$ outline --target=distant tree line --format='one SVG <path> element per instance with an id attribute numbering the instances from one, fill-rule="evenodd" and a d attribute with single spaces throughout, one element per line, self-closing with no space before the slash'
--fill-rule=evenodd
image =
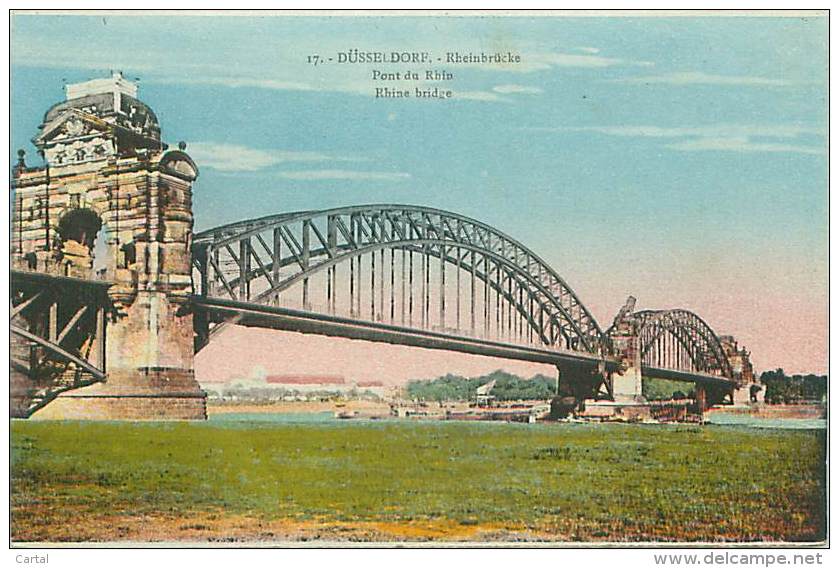
<path id="1" fill-rule="evenodd" d="M 795 375 L 789 376 L 784 373 L 783 369 L 779 368 L 775 370 L 763 372 L 760 377 L 760 382 L 765 386 L 765 401 L 770 404 L 785 404 L 809 401 L 821 401 L 826 398 L 827 390 L 827 376 L 810 374 L 806 375 Z"/>
<path id="2" fill-rule="evenodd" d="M 414 400 L 443 402 L 470 401 L 475 399 L 477 388 L 495 379 L 497 383 L 490 393 L 500 401 L 533 400 L 546 400 L 554 397 L 557 379 L 539 374 L 527 379 L 499 370 L 488 374 L 471 378 L 450 374 L 431 380 L 413 380 L 407 384 L 405 390 L 408 398 Z M 827 376 L 810 374 L 787 376 L 782 369 L 761 373 L 760 380 L 765 389 L 765 401 L 770 404 L 785 404 L 810 401 L 823 401 L 827 396 Z M 661 400 L 689 398 L 694 396 L 692 385 L 681 382 L 644 377 L 643 382 L 643 394 L 647 400 Z"/>
<path id="3" fill-rule="evenodd" d="M 696 395 L 692 384 L 678 381 L 645 377 L 642 377 L 642 391 L 643 395 L 646 399 L 651 401 L 680 399 L 692 398 Z"/>
<path id="4" fill-rule="evenodd" d="M 414 400 L 443 402 L 466 401 L 474 400 L 476 396 L 476 389 L 492 380 L 497 380 L 490 394 L 496 397 L 497 401 L 538 400 L 547 400 L 554 396 L 556 388 L 556 379 L 539 374 L 527 379 L 502 371 L 498 370 L 486 375 L 471 378 L 450 374 L 431 380 L 414 380 L 409 382 L 405 389 L 408 398 Z"/>

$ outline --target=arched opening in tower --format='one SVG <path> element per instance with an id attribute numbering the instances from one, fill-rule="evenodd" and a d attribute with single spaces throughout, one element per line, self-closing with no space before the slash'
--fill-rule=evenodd
<path id="1" fill-rule="evenodd" d="M 74 209 L 66 214 L 59 220 L 58 231 L 61 242 L 61 253 L 63 258 L 70 263 L 80 268 L 93 268 L 93 249 L 102 225 L 102 221 L 97 214 L 89 209 Z"/>

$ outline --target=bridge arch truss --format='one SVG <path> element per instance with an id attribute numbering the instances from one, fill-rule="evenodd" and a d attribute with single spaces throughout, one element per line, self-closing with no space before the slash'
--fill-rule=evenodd
<path id="1" fill-rule="evenodd" d="M 289 305 L 311 311 L 474 336 L 496 338 L 600 355 L 607 351 L 608 342 L 594 318 L 563 279 L 530 249 L 495 228 L 464 216 L 432 208 L 401 205 L 370 205 L 276 215 L 236 223 L 196 234 L 193 243 L 194 285 L 196 295 L 252 304 Z"/>
<path id="2" fill-rule="evenodd" d="M 693 312 L 681 309 L 671 310 L 650 310 L 635 312 L 632 316 L 637 328 L 641 361 L 643 366 L 665 369 L 673 369 L 688 372 L 714 375 L 730 379 L 734 379 L 734 372 L 719 338 L 710 326 Z"/>

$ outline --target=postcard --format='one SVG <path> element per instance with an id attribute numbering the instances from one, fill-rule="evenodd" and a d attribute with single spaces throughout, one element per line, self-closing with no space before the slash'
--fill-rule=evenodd
<path id="1" fill-rule="evenodd" d="M 10 19 L 10 526 L 12 546 L 371 546 L 717 546 L 827 543 L 828 207 L 828 12 L 13 12 Z"/>

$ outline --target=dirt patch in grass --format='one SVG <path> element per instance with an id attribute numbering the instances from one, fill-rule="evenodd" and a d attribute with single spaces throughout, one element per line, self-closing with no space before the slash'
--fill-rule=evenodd
<path id="1" fill-rule="evenodd" d="M 77 522 L 57 524 L 52 521 L 49 508 L 43 505 L 33 505 L 19 510 L 14 516 L 12 524 L 12 541 L 19 542 L 195 542 L 241 543 L 256 542 L 273 543 L 323 541 L 393 542 L 454 541 L 494 541 L 545 540 L 548 535 L 540 534 L 514 524 L 488 523 L 465 523 L 448 520 L 416 520 L 401 522 L 341 521 L 312 519 L 262 519 L 252 516 L 228 514 L 221 512 L 196 513 L 185 516 L 173 514 L 117 515 L 91 515 L 80 510 L 76 516 Z"/>

